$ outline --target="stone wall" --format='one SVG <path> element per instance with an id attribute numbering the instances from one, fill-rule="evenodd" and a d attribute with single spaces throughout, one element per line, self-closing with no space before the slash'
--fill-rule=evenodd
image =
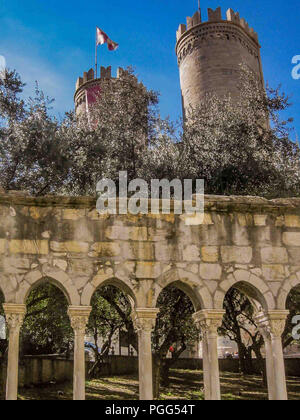
<path id="1" fill-rule="evenodd" d="M 21 387 L 33 385 L 46 384 L 52 381 L 60 383 L 73 381 L 73 361 L 45 356 L 31 356 L 26 358 L 20 363 L 19 376 L 19 383 Z M 137 374 L 138 370 L 138 357 L 114 356 L 109 356 L 109 363 L 103 364 L 100 376 L 110 376 L 132 374 Z M 176 369 L 193 370 L 203 370 L 203 359 L 179 358 L 172 368 Z M 239 361 L 235 359 L 219 359 L 220 372 L 226 372 L 239 373 Z M 300 359 L 292 359 L 285 359 L 285 364 L 287 376 L 300 377 Z M 5 386 L 6 368 L 0 357 L 0 393 L 4 391 Z M 90 368 L 92 362 L 87 362 L 86 370 Z M 256 373 L 259 374 L 259 369 L 257 368 Z M 254 359 L 254 367 L 257 366 Z"/>
<path id="2" fill-rule="evenodd" d="M 287 294 L 300 283 L 300 199 L 267 200 L 257 197 L 233 197 L 207 196 L 205 202 L 205 216 L 202 224 L 194 223 L 184 215 L 114 215 L 100 216 L 95 209 L 95 200 L 87 197 L 34 197 L 12 194 L 0 194 L 0 287 L 7 303 L 23 304 L 33 287 L 47 280 L 61 288 L 71 305 L 89 305 L 93 294 L 99 286 L 110 284 L 120 287 L 131 299 L 132 305 L 143 308 L 153 308 L 162 289 L 172 283 L 188 294 L 197 310 L 202 309 L 222 309 L 226 292 L 233 286 L 239 288 L 266 310 L 285 309 Z"/>
<path id="3" fill-rule="evenodd" d="M 73 381 L 73 360 L 68 360 L 54 356 L 27 356 L 20 362 L 19 371 L 19 387 L 26 387 L 31 385 L 46 384 L 55 381 L 56 383 L 71 382 Z M 110 356 L 107 362 L 102 365 L 101 369 L 100 376 L 109 376 L 130 374 L 138 372 L 138 361 L 137 357 L 114 356 Z M 5 386 L 6 370 L 6 366 L 3 360 L 0 359 L 0 392 L 4 390 Z M 86 362 L 86 371 L 88 371 L 93 364 L 93 362 Z"/>
<path id="4" fill-rule="evenodd" d="M 203 363 L 202 359 L 187 359 L 181 358 L 177 360 L 174 366 L 175 369 L 194 370 L 203 370 Z M 286 375 L 292 377 L 300 377 L 300 359 L 296 358 L 289 358 L 285 360 L 285 365 Z M 235 359 L 219 359 L 219 366 L 221 372 L 226 372 L 239 373 L 239 360 Z M 258 365 L 254 358 L 253 365 L 257 375 L 260 373 Z"/>

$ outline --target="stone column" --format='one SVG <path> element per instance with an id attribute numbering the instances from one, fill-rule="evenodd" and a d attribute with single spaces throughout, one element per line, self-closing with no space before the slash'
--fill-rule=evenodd
<path id="1" fill-rule="evenodd" d="M 195 323 L 201 328 L 203 343 L 203 366 L 204 386 L 205 400 L 221 400 L 220 380 L 218 354 L 218 335 L 217 330 L 222 324 L 222 322 L 225 311 L 217 310 L 201 310 L 193 315 Z"/>
<path id="2" fill-rule="evenodd" d="M 92 307 L 86 306 L 69 306 L 68 313 L 71 321 L 71 325 L 74 331 L 75 336 L 74 347 L 74 371 L 73 394 L 73 400 L 85 400 L 85 353 L 84 342 L 86 326 L 88 322 L 89 317 Z"/>
<path id="3" fill-rule="evenodd" d="M 23 323 L 24 317 L 26 313 L 26 305 L 16 304 L 6 303 L 8 304 L 3 304 L 3 306 L 9 331 L 8 363 L 7 370 L 6 393 L 6 400 L 17 400 L 18 388 L 18 376 L 19 354 L 19 341 L 20 329 Z"/>
<path id="4" fill-rule="evenodd" d="M 139 364 L 139 396 L 140 400 L 153 400 L 153 381 L 152 360 L 151 333 L 155 326 L 155 322 L 159 309 L 155 308 L 138 308 L 134 310 L 133 318 L 134 326 L 138 334 Z"/>
<path id="5" fill-rule="evenodd" d="M 203 332 L 202 335 L 202 349 L 203 369 L 204 393 L 205 400 L 210 400 L 211 398 L 211 386 L 210 369 L 209 350 L 208 345 L 207 334 Z M 201 325 L 198 326 L 201 328 Z"/>
<path id="6" fill-rule="evenodd" d="M 259 330 L 263 336 L 265 341 L 266 359 L 269 399 L 272 400 L 288 400 L 287 394 L 286 379 L 282 343 L 282 334 L 284 330 L 289 311 L 274 310 L 259 314 L 256 318 Z"/>

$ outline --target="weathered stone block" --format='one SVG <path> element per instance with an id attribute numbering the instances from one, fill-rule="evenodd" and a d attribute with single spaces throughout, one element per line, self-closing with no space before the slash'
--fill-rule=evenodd
<path id="1" fill-rule="evenodd" d="M 295 265 L 296 265 L 300 264 L 300 247 L 296 248 L 289 248 L 288 251 L 290 264 Z"/>
<path id="2" fill-rule="evenodd" d="M 79 259 L 74 259 L 70 260 L 69 265 L 69 270 L 70 272 L 75 274 L 76 275 L 80 275 L 91 276 L 93 273 L 93 263 L 89 259 L 81 258 Z M 61 264 L 62 268 L 63 267 L 65 265 Z"/>
<path id="3" fill-rule="evenodd" d="M 285 248 L 281 247 L 266 247 L 261 249 L 261 255 L 262 263 L 267 264 L 283 264 L 288 263 L 288 256 L 287 251 Z"/>
<path id="4" fill-rule="evenodd" d="M 287 227 L 294 228 L 300 228 L 300 216 L 296 215 L 285 215 L 285 226 Z"/>
<path id="5" fill-rule="evenodd" d="M 265 246 L 270 246 L 272 243 L 273 238 L 271 233 L 271 229 L 270 226 L 265 226 L 267 227 L 257 227 L 254 233 L 253 238 L 257 244 L 257 245 L 262 247 Z"/>
<path id="6" fill-rule="evenodd" d="M 107 228 L 105 232 L 105 236 L 107 239 L 114 240 L 125 240 L 125 241 L 129 240 L 130 237 L 129 232 L 129 227 L 120 225 L 115 225 Z"/>
<path id="7" fill-rule="evenodd" d="M 283 227 L 285 224 L 285 220 L 284 216 L 278 216 L 275 221 L 275 226 L 278 227 Z"/>
<path id="8" fill-rule="evenodd" d="M 300 246 L 300 232 L 284 232 L 283 235 L 283 243 L 288 246 L 294 246 L 296 247 Z"/>
<path id="9" fill-rule="evenodd" d="M 221 252 L 222 260 L 224 263 L 236 263 L 247 264 L 251 262 L 252 258 L 252 248 L 250 247 L 227 246 L 222 246 L 221 248 Z"/>
<path id="10" fill-rule="evenodd" d="M 278 264 L 274 264 L 272 265 L 262 265 L 262 269 L 263 277 L 268 281 L 274 281 L 283 280 L 285 277 L 285 269 L 283 265 Z"/>
<path id="11" fill-rule="evenodd" d="M 137 278 L 141 278 L 150 279 L 158 277 L 161 273 L 161 271 L 160 264 L 158 263 L 144 261 L 142 262 L 137 262 L 136 269 L 136 276 Z"/>
<path id="12" fill-rule="evenodd" d="M 98 242 L 94 244 L 93 244 L 91 248 L 91 250 L 95 252 L 98 255 L 102 257 L 114 257 L 119 255 L 121 251 L 120 245 L 118 243 L 114 242 Z"/>
<path id="13" fill-rule="evenodd" d="M 3 271 L 8 274 L 23 274 L 27 272 L 30 268 L 31 262 L 31 260 L 28 256 L 28 258 L 23 258 L 15 255 L 13 256 L 5 257 L 3 260 Z"/>
<path id="14" fill-rule="evenodd" d="M 147 241 L 147 227 L 131 227 L 129 231 L 129 238 L 134 241 Z"/>
<path id="15" fill-rule="evenodd" d="M 85 215 L 85 209 L 63 209 L 62 217 L 66 220 L 77 220 L 84 217 Z"/>
<path id="16" fill-rule="evenodd" d="M 217 262 L 219 257 L 219 254 L 218 247 L 214 246 L 206 246 L 201 248 L 201 252 L 202 260 L 205 262 Z"/>
<path id="17" fill-rule="evenodd" d="M 234 276 L 237 282 L 248 282 L 251 274 L 251 272 L 247 270 L 243 269 L 239 269 L 234 272 Z"/>
<path id="18" fill-rule="evenodd" d="M 266 226 L 267 215 L 265 215 L 255 214 L 254 217 L 254 225 L 257 226 Z"/>
<path id="19" fill-rule="evenodd" d="M 132 242 L 128 244 L 132 251 L 134 258 L 134 259 L 143 260 L 154 260 L 154 247 L 152 243 L 146 242 Z"/>
<path id="20" fill-rule="evenodd" d="M 199 248 L 195 245 L 189 245 L 185 247 L 183 251 L 183 260 L 186 261 L 200 261 L 200 253 Z"/>
<path id="21" fill-rule="evenodd" d="M 210 213 L 206 212 L 205 211 L 204 216 L 203 223 L 201 224 L 206 225 L 213 225 L 214 223 L 212 219 L 212 217 Z"/>
<path id="22" fill-rule="evenodd" d="M 162 229 L 149 228 L 148 231 L 148 240 L 158 242 L 165 241 L 169 231 Z"/>
<path id="23" fill-rule="evenodd" d="M 242 227 L 251 226 L 253 225 L 253 221 L 252 216 L 251 214 L 246 214 L 238 213 L 237 215 L 237 219 L 240 226 Z"/>
<path id="24" fill-rule="evenodd" d="M 199 272 L 199 264 L 190 264 L 187 268 L 187 270 L 193 272 L 191 273 L 198 274 Z"/>
<path id="25" fill-rule="evenodd" d="M 205 280 L 204 282 L 208 289 L 212 295 L 214 294 L 218 286 L 218 282 L 213 280 Z"/>
<path id="26" fill-rule="evenodd" d="M 170 261 L 172 258 L 172 246 L 167 245 L 169 244 L 158 242 L 156 242 L 155 245 L 155 259 L 158 261 Z"/>
<path id="27" fill-rule="evenodd" d="M 282 285 L 282 282 L 270 282 L 269 285 L 269 287 L 273 295 L 273 296 L 277 296 L 280 289 Z"/>
<path id="28" fill-rule="evenodd" d="M 203 263 L 201 264 L 200 265 L 200 277 L 206 280 L 219 280 L 221 277 L 222 273 L 222 269 L 221 265 L 217 264 L 213 264 Z"/>
<path id="29" fill-rule="evenodd" d="M 40 271 L 38 270 L 34 270 L 27 274 L 25 277 L 26 282 L 27 282 L 32 285 L 33 284 L 35 283 L 43 277 Z"/>
<path id="30" fill-rule="evenodd" d="M 89 249 L 89 244 L 84 242 L 76 241 L 71 241 L 61 242 L 51 241 L 50 243 L 50 247 L 52 251 L 62 253 L 87 253 Z"/>
<path id="31" fill-rule="evenodd" d="M 68 266 L 67 262 L 64 260 L 60 259 L 56 259 L 53 261 L 53 265 L 59 268 L 64 271 L 66 271 L 66 270 Z"/>
<path id="32" fill-rule="evenodd" d="M 77 289 L 81 289 L 85 287 L 85 286 L 88 282 L 90 278 L 87 276 L 81 275 L 80 277 L 80 275 L 74 278 L 73 277 L 73 282 L 75 285 Z"/>
<path id="33" fill-rule="evenodd" d="M 239 226 L 240 225 L 235 224 L 234 228 L 233 226 L 232 240 L 234 245 L 239 246 L 248 246 L 251 244 L 249 234 L 247 228 Z"/>
<path id="34" fill-rule="evenodd" d="M 11 240 L 9 243 L 9 247 L 10 253 L 15 254 L 31 254 L 44 255 L 49 253 L 49 248 L 48 241 L 46 240 L 27 240 L 23 239 L 25 240 Z"/>

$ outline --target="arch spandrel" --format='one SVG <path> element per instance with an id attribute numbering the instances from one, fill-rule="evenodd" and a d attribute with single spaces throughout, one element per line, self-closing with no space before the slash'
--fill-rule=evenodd
<path id="1" fill-rule="evenodd" d="M 213 302 L 211 294 L 205 284 L 201 281 L 200 277 L 194 274 L 189 272 L 182 269 L 175 269 L 175 268 L 168 271 L 161 276 L 155 280 L 154 286 L 155 294 L 154 292 L 153 303 L 156 307 L 158 297 L 162 290 L 171 285 L 173 285 L 184 292 L 191 300 L 196 311 L 203 309 L 211 309 L 213 306 Z"/>
<path id="2" fill-rule="evenodd" d="M 26 301 L 31 291 L 36 287 L 44 283 L 50 283 L 54 285 L 60 289 L 64 294 L 69 304 L 75 306 L 80 304 L 80 296 L 76 288 L 67 274 L 63 271 L 57 268 L 50 268 L 47 270 L 42 272 L 38 270 L 34 270 L 29 272 L 24 278 L 19 287 L 16 293 L 16 303 L 25 304 Z"/>
<path id="3" fill-rule="evenodd" d="M 276 298 L 278 310 L 279 309 L 283 309 L 282 310 L 288 309 L 286 308 L 287 300 L 289 295 L 293 289 L 298 288 L 300 289 L 300 271 L 298 271 L 298 272 L 292 275 L 287 279 L 284 281 L 278 293 L 277 300 Z"/>
<path id="4" fill-rule="evenodd" d="M 98 275 L 94 277 L 91 281 L 87 283 L 82 292 L 81 299 L 81 305 L 90 305 L 92 297 L 96 291 L 102 287 L 107 286 L 113 286 L 121 290 L 128 298 L 132 308 L 138 305 L 138 300 L 136 295 L 136 291 L 133 289 L 132 285 L 129 280 L 129 278 L 123 278 L 123 279 L 116 277 L 110 275 L 112 274 L 108 274 L 104 275 Z"/>
<path id="5" fill-rule="evenodd" d="M 247 270 L 241 270 L 239 269 L 231 274 L 221 283 L 219 288 L 214 297 L 215 309 L 222 309 L 224 301 L 226 294 L 231 288 L 235 288 L 242 292 L 250 299 L 254 306 L 258 310 L 263 309 L 267 311 L 275 309 L 276 305 L 275 298 L 271 290 L 266 282 L 257 276 L 252 274 Z"/>

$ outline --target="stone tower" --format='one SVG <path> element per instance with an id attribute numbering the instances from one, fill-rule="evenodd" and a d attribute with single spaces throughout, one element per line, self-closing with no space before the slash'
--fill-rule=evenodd
<path id="1" fill-rule="evenodd" d="M 111 66 L 106 68 L 101 66 L 100 73 L 100 78 L 95 79 L 95 74 L 93 69 L 91 69 L 87 72 L 84 72 L 83 77 L 78 77 L 76 84 L 76 88 L 74 96 L 74 99 L 76 115 L 78 115 L 83 112 L 86 112 L 88 105 L 92 105 L 92 103 L 96 101 L 99 96 L 101 96 L 101 86 L 103 82 L 109 80 L 113 83 L 118 83 L 119 80 L 126 71 L 122 68 L 118 68 L 116 78 L 112 77 Z"/>
<path id="2" fill-rule="evenodd" d="M 187 18 L 187 25 L 180 24 L 177 33 L 176 53 L 179 67 L 183 109 L 183 114 L 187 115 L 189 107 L 196 107 L 203 98 L 206 93 L 215 93 L 220 96 L 231 92 L 233 98 L 239 92 L 237 87 L 239 75 L 240 64 L 244 63 L 257 74 L 258 79 L 263 83 L 263 76 L 258 35 L 240 16 L 231 9 L 227 10 L 227 20 L 222 20 L 221 7 L 214 10 L 208 8 L 208 22 L 202 22 L 201 11 L 197 11 L 194 16 Z"/>

